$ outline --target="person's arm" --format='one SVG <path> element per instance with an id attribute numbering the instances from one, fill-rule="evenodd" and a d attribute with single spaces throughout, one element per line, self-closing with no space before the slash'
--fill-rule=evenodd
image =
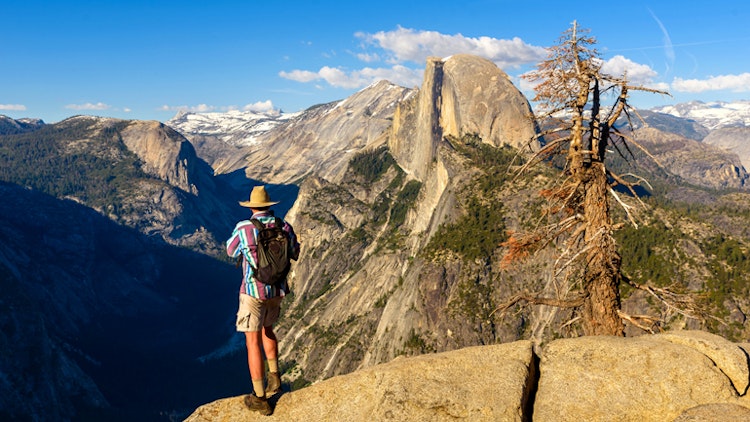
<path id="1" fill-rule="evenodd" d="M 235 228 L 230 238 L 226 242 L 226 249 L 227 255 L 233 258 L 240 256 L 240 254 L 244 254 L 245 258 L 249 263 L 254 264 L 255 261 L 250 249 L 254 249 L 255 243 L 254 232 L 255 228 L 249 221 L 241 221 Z"/>
<path id="2" fill-rule="evenodd" d="M 300 244 L 295 233 L 293 227 L 289 223 L 285 222 L 284 226 L 284 230 L 288 233 L 293 252 L 293 256 L 291 258 L 296 261 L 299 257 L 300 249 Z"/>

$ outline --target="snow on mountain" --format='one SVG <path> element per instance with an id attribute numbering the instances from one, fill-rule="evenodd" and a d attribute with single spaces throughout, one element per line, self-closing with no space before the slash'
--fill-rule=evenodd
<path id="1" fill-rule="evenodd" d="M 193 135 L 210 136 L 233 146 L 242 147 L 255 144 L 259 135 L 267 132 L 282 123 L 297 116 L 302 112 L 290 113 L 284 113 L 277 110 L 266 112 L 257 112 L 232 110 L 225 112 L 213 112 L 205 113 L 181 112 L 165 123 L 191 139 Z"/>
<path id="2" fill-rule="evenodd" d="M 719 101 L 712 102 L 692 101 L 686 103 L 652 108 L 651 111 L 668 114 L 678 117 L 694 120 L 711 130 L 723 127 L 741 127 L 746 126 L 750 127 L 750 101 L 723 102 Z"/>
<path id="3" fill-rule="evenodd" d="M 206 113 L 186 112 L 180 112 L 165 123 L 177 130 L 191 140 L 196 135 L 220 140 L 229 145 L 237 147 L 251 146 L 258 142 L 258 137 L 268 132 L 277 126 L 298 116 L 304 112 L 286 113 L 276 110 L 265 112 L 259 112 L 232 110 L 225 112 L 210 112 Z M 723 127 L 750 127 L 750 101 L 725 102 L 721 101 L 708 102 L 696 101 L 652 108 L 650 111 L 667 114 L 677 117 L 692 120 L 711 130 Z"/>

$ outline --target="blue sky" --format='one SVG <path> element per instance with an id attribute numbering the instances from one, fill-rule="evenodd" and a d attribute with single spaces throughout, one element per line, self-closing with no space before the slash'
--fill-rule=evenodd
<path id="1" fill-rule="evenodd" d="M 216 0 L 210 1 L 71 1 L 3 0 L 0 30 L 0 113 L 14 118 L 33 117 L 52 123 L 77 114 L 166 121 L 180 110 L 209 111 L 282 109 L 286 113 L 344 98 L 381 78 L 408 87 L 420 85 L 425 57 L 467 53 L 485 56 L 497 63 L 530 98 L 532 94 L 518 76 L 532 69 L 575 19 L 581 27 L 590 29 L 610 73 L 618 74 L 626 68 L 632 81 L 668 90 L 673 96 L 634 95 L 633 104 L 643 108 L 689 101 L 733 101 L 750 99 L 750 7 L 745 0 L 683 1 L 630 1 L 626 3 L 506 0 L 382 0 L 377 2 Z"/>

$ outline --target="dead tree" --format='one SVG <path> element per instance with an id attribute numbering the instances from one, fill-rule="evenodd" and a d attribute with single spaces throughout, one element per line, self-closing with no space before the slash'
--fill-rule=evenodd
<path id="1" fill-rule="evenodd" d="M 613 223 L 610 208 L 612 198 L 623 205 L 629 219 L 635 224 L 627 205 L 621 201 L 613 187 L 621 184 L 637 198 L 634 187 L 638 182 L 630 182 L 611 171 L 606 164 L 606 155 L 611 149 L 624 157 L 632 156 L 630 147 L 638 144 L 614 124 L 624 120 L 629 124 L 633 110 L 628 103 L 628 93 L 637 90 L 661 93 L 665 92 L 629 84 L 626 75 L 616 77 L 602 73 L 602 61 L 594 47 L 595 39 L 578 29 L 576 22 L 563 34 L 558 45 L 550 48 L 548 58 L 524 78 L 537 83 L 535 100 L 545 113 L 540 119 L 554 124 L 539 133 L 535 139 L 544 139 L 543 147 L 525 164 L 524 169 L 558 154 L 565 155 L 563 175 L 555 186 L 542 192 L 548 200 L 547 214 L 553 221 L 529 233 L 514 233 L 505 244 L 508 248 L 506 263 L 556 241 L 562 247 L 557 271 L 565 270 L 576 289 L 563 297 L 550 298 L 532 294 L 519 295 L 510 301 L 579 308 L 581 325 L 585 335 L 624 335 L 619 289 L 622 280 L 621 259 L 613 233 L 617 226 Z M 613 101 L 609 108 L 601 103 L 605 100 Z"/>

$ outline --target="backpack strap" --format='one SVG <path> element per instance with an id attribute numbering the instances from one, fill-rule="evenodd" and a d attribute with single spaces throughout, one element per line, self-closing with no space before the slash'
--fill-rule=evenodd
<path id="1" fill-rule="evenodd" d="M 253 224 L 257 231 L 258 233 L 266 227 L 259 220 L 255 218 L 251 218 L 249 221 Z M 257 263 L 251 264 L 253 263 L 248 262 L 249 266 L 254 270 L 252 271 L 257 271 Z M 254 233 L 256 245 L 257 243 L 257 234 L 255 234 Z"/>
<path id="2" fill-rule="evenodd" d="M 258 220 L 259 219 L 254 218 L 250 219 L 250 221 L 255 227 L 259 231 L 266 227 Z"/>

